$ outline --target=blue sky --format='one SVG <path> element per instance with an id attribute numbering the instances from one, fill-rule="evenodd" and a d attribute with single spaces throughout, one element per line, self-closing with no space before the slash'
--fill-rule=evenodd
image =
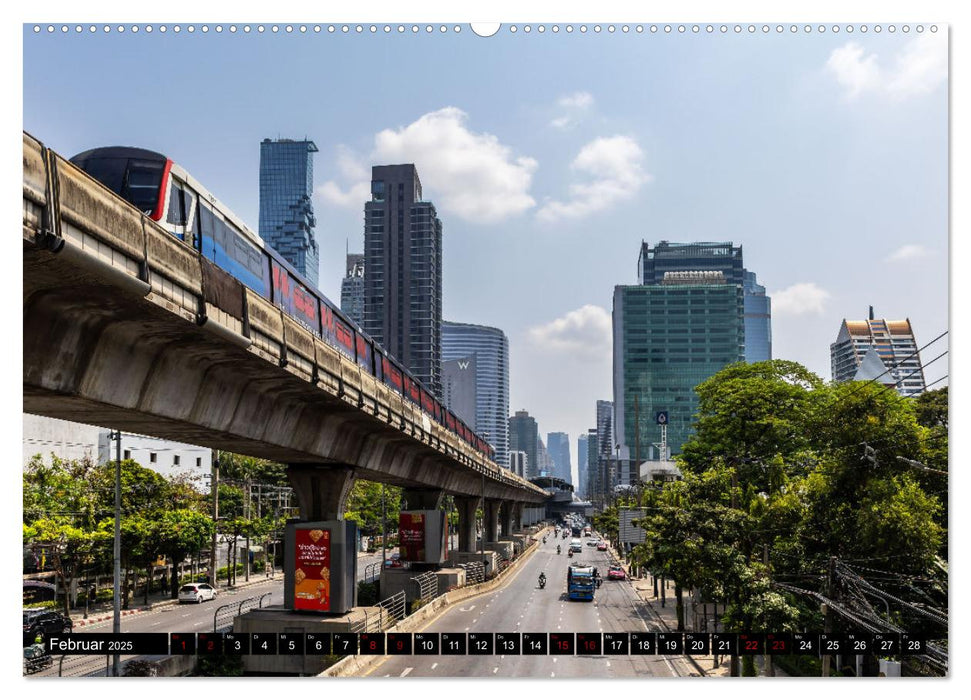
<path id="1" fill-rule="evenodd" d="M 256 229 L 260 139 L 267 137 L 312 138 L 318 146 L 315 175 L 321 290 L 338 303 L 346 242 L 353 253 L 363 248 L 363 206 L 370 164 L 416 162 L 426 198 L 435 203 L 445 226 L 444 307 L 447 320 L 500 326 L 510 338 L 511 412 L 525 407 L 539 422 L 541 432 L 568 431 L 576 465 L 576 437 L 594 425 L 596 399 L 611 399 L 610 314 L 614 284 L 634 284 L 640 241 L 730 240 L 744 246 L 745 262 L 773 297 L 773 356 L 798 361 L 829 380 L 829 348 L 844 317 L 863 318 L 870 303 L 879 317 L 911 319 L 921 345 L 948 328 L 948 165 L 947 32 L 867 32 L 811 33 L 747 33 L 649 33 L 564 33 L 503 30 L 489 39 L 477 37 L 463 24 L 461 33 L 291 34 L 172 33 L 35 33 L 25 26 L 23 128 L 66 156 L 101 145 L 137 145 L 169 154 Z M 928 382 L 948 373 L 946 357 L 927 369 Z M 924 361 L 946 349 L 938 342 Z"/>

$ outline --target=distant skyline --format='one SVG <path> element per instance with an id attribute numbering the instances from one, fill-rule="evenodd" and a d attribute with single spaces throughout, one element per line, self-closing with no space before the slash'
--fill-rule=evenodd
<path id="1" fill-rule="evenodd" d="M 136 145 L 169 154 L 255 229 L 258 220 L 259 144 L 264 137 L 310 138 L 316 143 L 314 208 L 320 256 L 320 289 L 338 302 L 348 239 L 352 253 L 363 250 L 363 212 L 372 164 L 416 163 L 426 199 L 435 203 L 444 228 L 444 318 L 501 328 L 509 338 L 510 410 L 528 409 L 542 432 L 563 431 L 574 441 L 594 425 L 597 399 L 611 398 L 610 311 L 614 285 L 635 283 L 640 242 L 729 240 L 744 246 L 745 261 L 772 298 L 773 357 L 796 360 L 829 381 L 829 349 L 844 319 L 864 318 L 870 304 L 879 318 L 911 320 L 919 347 L 948 329 L 948 152 L 947 31 L 860 33 L 719 35 L 502 32 L 486 40 L 463 33 L 311 35 L 38 33 L 24 27 L 24 128 L 64 156 L 102 145 Z M 928 385 L 949 371 L 946 357 L 925 370 Z M 166 100 L 131 99 L 131 85 L 165 96 Z M 306 107 L 294 109 L 295 84 Z"/>

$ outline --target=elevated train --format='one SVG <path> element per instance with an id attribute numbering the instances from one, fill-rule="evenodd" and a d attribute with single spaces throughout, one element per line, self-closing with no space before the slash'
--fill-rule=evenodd
<path id="1" fill-rule="evenodd" d="M 106 147 L 89 150 L 70 158 L 71 162 L 137 208 L 168 231 L 254 291 L 270 301 L 322 340 L 361 366 L 364 370 L 421 409 L 437 422 L 494 462 L 495 449 L 441 403 L 416 379 L 290 265 L 184 169 L 164 155 L 148 150 L 130 147 Z"/>

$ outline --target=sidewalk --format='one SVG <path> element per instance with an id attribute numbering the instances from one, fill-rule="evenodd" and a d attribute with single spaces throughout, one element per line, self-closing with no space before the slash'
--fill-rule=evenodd
<path id="1" fill-rule="evenodd" d="M 170 592 L 167 587 L 164 591 L 155 591 L 149 594 L 147 606 L 143 594 L 130 597 L 129 602 L 130 608 L 120 610 L 122 617 L 146 612 L 155 611 L 172 606 L 178 605 L 178 600 L 170 598 Z M 87 626 L 113 619 L 113 604 L 110 600 L 90 606 L 88 616 L 85 620 L 83 605 L 77 608 L 72 609 L 70 617 L 75 628 Z M 264 574 L 252 574 L 248 582 L 242 580 L 241 576 L 236 585 L 229 589 L 225 584 L 216 589 L 221 592 L 239 590 L 272 580 Z"/>
<path id="2" fill-rule="evenodd" d="M 673 583 L 667 580 L 664 592 L 664 608 L 662 602 L 660 580 L 658 584 L 658 596 L 654 597 L 654 587 L 651 576 L 648 575 L 642 578 L 631 579 L 631 584 L 639 596 L 651 609 L 658 617 L 663 627 L 669 631 L 677 631 L 677 602 Z M 687 658 L 694 660 L 694 665 L 702 670 L 704 675 L 711 677 L 730 677 L 730 656 L 720 656 L 717 666 L 713 655 L 694 655 Z M 763 657 L 758 656 L 755 661 L 761 677 L 764 673 L 763 666 Z M 787 677 L 789 676 L 775 664 L 774 673 L 776 677 Z M 685 593 L 685 610 L 687 615 L 689 604 Z"/>

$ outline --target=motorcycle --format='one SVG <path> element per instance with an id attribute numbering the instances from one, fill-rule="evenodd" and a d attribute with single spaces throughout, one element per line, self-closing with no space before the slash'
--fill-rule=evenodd
<path id="1" fill-rule="evenodd" d="M 53 662 L 52 657 L 47 652 L 43 644 L 35 644 L 23 648 L 24 662 L 24 673 L 31 674 L 43 670 L 51 666 Z"/>
<path id="2" fill-rule="evenodd" d="M 572 558 L 573 554 L 573 552 L 571 549 L 568 553 L 568 557 L 571 558 Z"/>
<path id="3" fill-rule="evenodd" d="M 540 576 L 539 580 L 538 581 L 540 590 L 545 588 L 546 579 L 545 576 Z"/>
<path id="4" fill-rule="evenodd" d="M 560 553 L 561 555 L 561 548 L 558 544 L 556 552 L 558 556 Z"/>
<path id="5" fill-rule="evenodd" d="M 544 536 L 542 542 L 544 544 L 548 543 L 547 542 L 547 538 L 548 537 Z"/>

